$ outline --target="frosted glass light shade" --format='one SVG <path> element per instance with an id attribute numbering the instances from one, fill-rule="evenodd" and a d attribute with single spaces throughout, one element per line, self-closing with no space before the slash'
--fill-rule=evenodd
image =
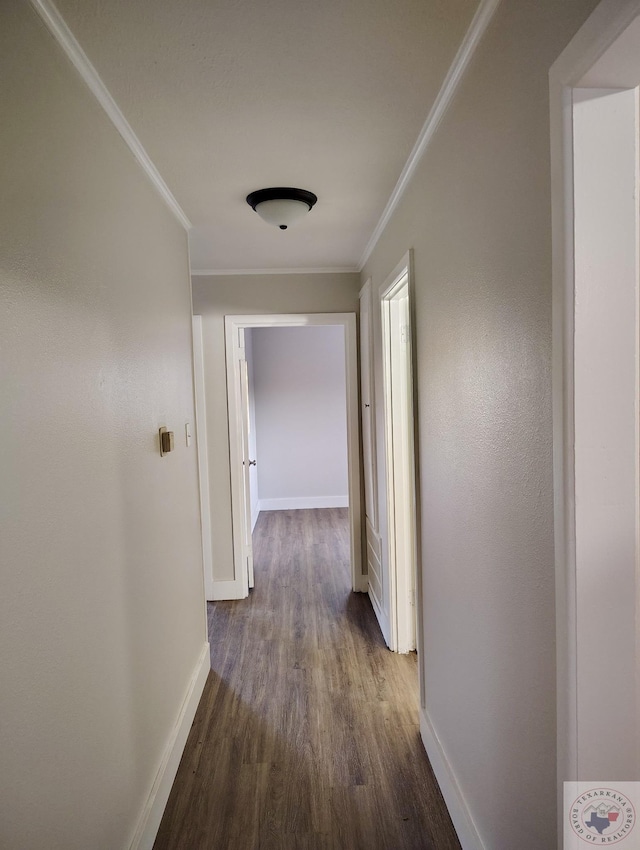
<path id="1" fill-rule="evenodd" d="M 252 192 L 246 198 L 247 203 L 258 213 L 263 220 L 283 230 L 310 211 L 317 201 L 317 196 L 310 191 L 291 187 L 271 187 Z"/>
<path id="2" fill-rule="evenodd" d="M 260 202 L 254 209 L 264 221 L 281 229 L 286 229 L 292 224 L 304 216 L 310 209 L 308 204 L 302 201 L 286 199 L 277 199 Z"/>

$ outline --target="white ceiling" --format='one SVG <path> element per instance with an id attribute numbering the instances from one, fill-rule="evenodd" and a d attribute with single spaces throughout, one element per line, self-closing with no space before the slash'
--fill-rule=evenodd
<path id="1" fill-rule="evenodd" d="M 57 7 L 191 223 L 192 269 L 356 268 L 367 243 L 387 203 L 477 7 L 475 0 L 72 0 L 57 0 Z M 319 203 L 303 221 L 284 232 L 266 225 L 244 201 L 249 191 L 274 185 L 295 186 L 316 192 Z"/>

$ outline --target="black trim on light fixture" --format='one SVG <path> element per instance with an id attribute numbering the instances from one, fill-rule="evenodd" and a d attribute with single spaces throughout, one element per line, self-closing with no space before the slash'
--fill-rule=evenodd
<path id="1" fill-rule="evenodd" d="M 249 194 L 246 198 L 247 203 L 255 210 L 258 204 L 266 201 L 275 200 L 290 200 L 305 202 L 311 209 L 317 201 L 317 196 L 313 193 L 309 191 L 296 188 L 286 187 L 275 187 L 255 191 Z"/>
<path id="2" fill-rule="evenodd" d="M 317 201 L 317 196 L 313 193 L 309 191 L 291 187 L 273 187 L 252 192 L 246 198 L 247 203 L 256 211 L 258 206 L 262 203 L 275 200 L 295 201 L 305 203 L 310 211 Z M 287 224 L 279 224 L 280 229 L 287 230 Z"/>

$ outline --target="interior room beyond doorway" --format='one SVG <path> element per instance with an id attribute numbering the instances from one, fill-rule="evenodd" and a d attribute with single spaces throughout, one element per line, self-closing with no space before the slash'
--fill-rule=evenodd
<path id="1" fill-rule="evenodd" d="M 260 511 L 320 508 L 345 508 L 349 507 L 346 402 L 345 345 L 343 329 L 339 326 L 253 328 L 245 330 L 245 349 L 248 377 L 248 395 L 251 527 L 253 531 Z"/>
<path id="2" fill-rule="evenodd" d="M 365 578 L 362 574 L 360 536 L 360 488 L 357 383 L 356 321 L 354 314 L 311 314 L 272 316 L 226 316 L 225 324 L 234 554 L 235 595 L 217 598 L 244 598 L 255 583 L 251 533 L 260 510 L 279 510 L 349 508 L 352 590 L 362 590 Z"/>

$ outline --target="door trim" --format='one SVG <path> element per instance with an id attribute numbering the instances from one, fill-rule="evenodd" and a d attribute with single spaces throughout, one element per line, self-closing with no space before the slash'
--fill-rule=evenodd
<path id="1" fill-rule="evenodd" d="M 574 255 L 573 90 L 587 72 L 640 13 L 640 0 L 602 0 L 553 65 L 549 72 L 550 97 L 552 229 L 552 379 L 555 559 L 556 591 L 558 820 L 559 847 L 562 847 L 562 781 L 578 779 L 578 659 L 575 491 L 574 342 Z"/>
<path id="2" fill-rule="evenodd" d="M 374 300 L 372 282 L 369 278 L 359 292 L 360 312 L 360 383 L 363 459 L 363 470 L 365 497 L 364 502 L 364 514 L 373 530 L 378 534 L 379 525 L 376 420 L 375 378 L 374 357 L 373 320 Z M 369 512 L 367 504 L 367 484 L 369 488 L 371 504 Z M 365 417 L 369 422 L 365 428 Z"/>
<path id="3" fill-rule="evenodd" d="M 323 326 L 342 326 L 345 334 L 345 367 L 350 538 L 352 589 L 358 592 L 366 592 L 368 584 L 366 575 L 362 572 L 360 466 L 360 443 L 359 426 L 356 317 L 355 313 L 317 313 L 313 314 L 245 315 L 225 315 L 225 332 L 227 387 L 227 406 L 229 429 L 231 476 L 232 526 L 234 563 L 234 581 L 243 598 L 249 593 L 247 574 L 242 564 L 243 505 L 241 471 L 241 415 L 239 406 L 241 402 L 234 364 L 237 353 L 238 330 L 249 328 Z"/>

